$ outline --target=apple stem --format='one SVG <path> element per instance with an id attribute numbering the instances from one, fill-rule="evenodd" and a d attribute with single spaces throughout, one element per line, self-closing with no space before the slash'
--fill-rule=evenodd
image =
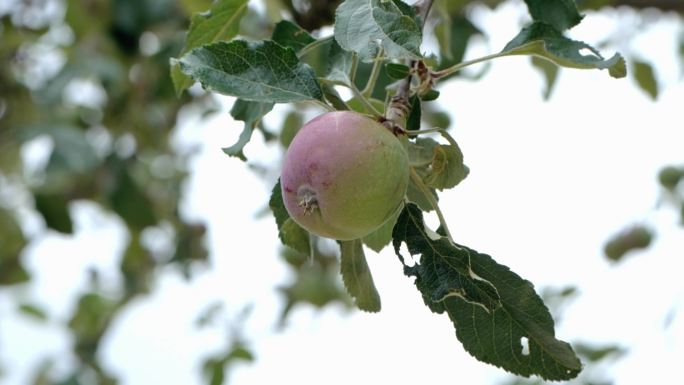
<path id="1" fill-rule="evenodd" d="M 315 259 L 316 243 L 317 239 L 316 238 L 313 234 L 309 232 L 308 234 L 309 236 L 309 249 L 310 253 L 309 258 L 309 266 L 313 266 L 314 264 Z"/>
<path id="2" fill-rule="evenodd" d="M 381 116 L 381 114 L 370 102 L 365 96 L 363 92 L 359 91 L 355 84 L 351 83 L 349 87 L 354 95 L 363 105 L 366 110 L 374 116 Z"/>

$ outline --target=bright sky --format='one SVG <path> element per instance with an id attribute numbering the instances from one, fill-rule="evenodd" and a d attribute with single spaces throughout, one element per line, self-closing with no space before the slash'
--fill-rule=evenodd
<path id="1" fill-rule="evenodd" d="M 578 285 L 581 295 L 567 307 L 557 333 L 562 340 L 620 344 L 632 350 L 605 373 L 618 384 L 671 383 L 682 375 L 679 370 L 684 352 L 684 315 L 679 311 L 665 329 L 667 313 L 684 306 L 683 262 L 684 240 L 673 210 L 652 211 L 660 195 L 655 178 L 661 165 L 684 162 L 681 110 L 684 91 L 673 47 L 678 25 L 671 19 L 649 29 L 624 51 L 637 52 L 657 63 L 663 92 L 657 103 L 651 101 L 629 80 L 613 80 L 606 72 L 564 70 L 550 103 L 541 102 L 542 77 L 522 58 L 498 59 L 482 82 L 454 81 L 443 86 L 439 102 L 452 114 L 453 134 L 463 150 L 471 175 L 454 190 L 442 194 L 440 203 L 457 241 L 489 254 L 540 288 Z M 226 346 L 225 327 L 196 330 L 195 317 L 210 304 L 222 300 L 233 317 L 247 304 L 255 305 L 246 323 L 245 335 L 257 356 L 257 363 L 240 367 L 232 373 L 231 384 L 296 383 L 302 385 L 366 383 L 426 384 L 491 384 L 505 377 L 501 371 L 472 359 L 462 348 L 446 315 L 434 315 L 425 307 L 411 280 L 403 276 L 401 265 L 389 248 L 378 255 L 368 250 L 368 260 L 383 301 L 383 311 L 373 315 L 330 307 L 320 313 L 304 306 L 291 314 L 288 328 L 280 334 L 274 329 L 282 304 L 275 288 L 292 278 L 278 255 L 278 239 L 272 218 L 254 219 L 267 202 L 271 187 L 236 159 L 225 156 L 219 149 L 235 141 L 242 126 L 223 113 L 202 123 L 190 113 L 178 133 L 178 144 L 201 144 L 201 154 L 195 159 L 184 214 L 208 222 L 212 267 L 187 284 L 175 271 L 163 274 L 150 297 L 139 299 L 116 320 L 101 349 L 107 367 L 121 376 L 123 385 L 200 384 L 200 359 Z M 68 351 L 69 336 L 56 325 L 70 316 L 75 296 L 86 286 L 85 266 L 114 272 L 124 235 L 116 219 L 83 202 L 74 205 L 77 233 L 73 239 L 51 233 L 35 243 L 27 253 L 28 266 L 36 275 L 34 284 L 13 294 L 45 304 L 53 318 L 49 328 L 16 314 L 6 293 L 0 294 L 0 357 L 8 376 L 0 379 L 0 384 L 25 384 L 36 365 L 46 356 L 61 357 Z M 658 237 L 651 251 L 630 257 L 616 268 L 602 259 L 602 247 L 608 236 L 635 220 L 657 226 Z M 477 12 L 482 26 L 491 33 L 490 49 L 483 45 L 468 54 L 472 58 L 501 48 L 518 29 L 524 8 L 509 5 L 498 10 Z M 590 14 L 572 36 L 588 40 L 616 32 L 616 23 Z M 257 164 L 272 164 L 281 156 L 276 146 L 265 146 L 258 133 L 245 152 Z M 635 18 L 623 12 L 621 28 L 636 27 Z M 119 276 L 104 276 L 105 283 L 120 284 Z M 56 369 L 66 371 L 71 363 L 61 360 Z"/>

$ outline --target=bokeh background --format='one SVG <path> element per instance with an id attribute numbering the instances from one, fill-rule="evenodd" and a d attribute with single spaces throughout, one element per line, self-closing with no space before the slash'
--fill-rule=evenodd
<path id="1" fill-rule="evenodd" d="M 231 98 L 208 94 L 197 86 L 177 96 L 169 76 L 169 59 L 180 54 L 190 16 L 211 6 L 210 0 L 0 0 L 0 384 L 245 384 L 281 382 L 305 384 L 396 383 L 542 384 L 540 380 L 515 378 L 473 359 L 462 349 L 447 318 L 430 313 L 390 249 L 367 257 L 384 305 L 379 315 L 357 312 L 340 282 L 335 244 L 321 241 L 314 259 L 281 248 L 267 203 L 285 147 L 301 124 L 322 111 L 308 105 L 278 106 L 258 126 L 242 158 L 226 156 L 220 149 L 236 142 L 245 123 L 230 117 Z M 586 18 L 570 35 L 600 48 L 607 55 L 619 50 L 628 60 L 629 78 L 615 81 L 602 71 L 559 70 L 543 62 L 516 57 L 478 66 L 440 84 L 441 97 L 423 112 L 424 125 L 449 127 L 464 153 L 471 175 L 456 189 L 442 195 L 440 203 L 456 240 L 491 255 L 534 283 L 555 315 L 559 338 L 571 341 L 586 365 L 576 384 L 679 383 L 684 346 L 684 259 L 684 181 L 684 85 L 684 2 L 677 0 L 578 0 Z M 424 46 L 443 64 L 499 51 L 529 19 L 523 1 L 437 1 Z M 251 0 L 239 33 L 247 39 L 268 38 L 275 21 L 288 17 L 320 37 L 329 33 L 336 1 Z M 378 88 L 390 81 L 381 75 Z"/>

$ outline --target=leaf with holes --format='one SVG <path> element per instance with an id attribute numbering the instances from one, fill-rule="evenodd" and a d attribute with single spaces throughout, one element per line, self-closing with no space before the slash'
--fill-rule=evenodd
<path id="1" fill-rule="evenodd" d="M 408 204 L 399 218 L 393 232 L 393 243 L 396 253 L 404 265 L 404 271 L 407 276 L 413 277 L 426 305 L 434 312 L 440 314 L 446 312 L 456 328 L 456 334 L 466 350 L 476 358 L 522 376 L 538 375 L 547 380 L 566 380 L 576 377 L 581 369 L 581 363 L 569 344 L 555 338 L 554 323 L 548 310 L 530 282 L 523 279 L 505 266 L 498 264 L 489 256 L 455 243 L 427 228 L 424 223 L 421 210 L 413 204 Z M 409 267 L 399 249 L 403 242 L 411 255 L 420 255 L 419 262 Z"/>
<path id="2" fill-rule="evenodd" d="M 624 58 L 617 53 L 609 59 L 604 59 L 596 49 L 583 42 L 568 39 L 550 25 L 540 22 L 536 22 L 521 31 L 518 35 L 505 46 L 500 56 L 519 55 L 531 55 L 543 58 L 563 67 L 582 69 L 607 69 L 610 75 L 615 78 L 621 78 L 626 76 L 626 67 Z M 589 51 L 585 55 L 583 51 Z"/>

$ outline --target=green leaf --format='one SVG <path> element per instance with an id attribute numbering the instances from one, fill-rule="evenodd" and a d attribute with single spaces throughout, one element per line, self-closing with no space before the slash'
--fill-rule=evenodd
<path id="1" fill-rule="evenodd" d="M 457 185 L 469 175 L 469 168 L 463 162 L 463 154 L 458 146 L 450 145 L 438 145 L 433 148 L 433 159 L 431 164 L 430 171 L 425 180 L 428 186 L 441 190 L 455 187 Z"/>
<path id="2" fill-rule="evenodd" d="M 219 317 L 224 315 L 225 308 L 224 307 L 224 303 L 220 301 L 217 301 L 212 303 L 203 309 L 199 314 L 195 320 L 194 324 L 198 329 L 213 325 L 218 321 Z"/>
<path id="3" fill-rule="evenodd" d="M 337 8 L 334 29 L 335 38 L 341 47 L 348 51 L 356 52 L 361 60 L 368 62 L 374 59 L 382 47 L 384 55 L 391 59 L 417 59 L 421 58 L 420 47 L 422 36 L 421 29 L 414 17 L 405 14 L 395 2 L 383 0 L 346 0 Z"/>
<path id="4" fill-rule="evenodd" d="M 0 286 L 5 285 L 11 285 L 25 282 L 30 279 L 29 273 L 24 268 L 21 258 L 21 254 L 27 242 L 23 232 L 13 215 L 8 211 L 0 207 L 0 238 Z"/>
<path id="5" fill-rule="evenodd" d="M 574 0 L 525 0 L 528 10 L 534 21 L 545 23 L 552 26 L 559 31 L 567 30 L 580 23 L 583 17 L 579 12 L 576 4 Z"/>
<path id="6" fill-rule="evenodd" d="M 309 233 L 296 223 L 292 218 L 288 218 L 279 229 L 279 236 L 283 244 L 289 246 L 302 253 L 309 253 Z"/>
<path id="7" fill-rule="evenodd" d="M 390 244 L 392 239 L 392 232 L 398 218 L 402 210 L 400 209 L 391 217 L 378 229 L 363 238 L 363 243 L 374 251 L 378 253 L 386 246 Z"/>
<path id="8" fill-rule="evenodd" d="M 374 284 L 372 276 L 366 261 L 361 240 L 339 241 L 341 249 L 341 273 L 343 281 L 348 292 L 355 300 L 356 304 L 360 310 L 371 312 L 379 312 L 381 309 L 381 301 L 377 290 Z"/>
<path id="9" fill-rule="evenodd" d="M 38 321 L 46 321 L 48 318 L 47 314 L 44 309 L 43 309 L 37 305 L 28 303 L 21 303 L 18 307 L 18 311 L 21 313 Z"/>
<path id="10" fill-rule="evenodd" d="M 242 132 L 236 143 L 228 147 L 222 149 L 227 155 L 237 157 L 243 161 L 247 160 L 243 152 L 244 147 L 250 140 L 254 129 L 259 122 L 267 113 L 271 111 L 273 107 L 273 103 L 248 101 L 239 99 L 234 102 L 230 112 L 232 117 L 237 120 L 244 121 L 245 124 Z"/>
<path id="11" fill-rule="evenodd" d="M 408 149 L 409 163 L 412 167 L 421 168 L 425 168 L 431 164 L 434 158 L 434 148 L 440 144 L 432 138 L 422 137 L 417 137 L 414 142 L 409 142 Z"/>
<path id="12" fill-rule="evenodd" d="M 99 293 L 90 292 L 84 294 L 79 298 L 77 306 L 68 324 L 74 340 L 74 352 L 80 356 L 93 361 L 101 339 L 109 326 L 117 310 L 117 302 Z"/>
<path id="13" fill-rule="evenodd" d="M 326 78 L 333 81 L 338 81 L 347 84 L 351 84 L 350 76 L 353 60 L 353 55 L 349 52 L 345 50 L 333 39 L 330 45 L 327 61 Z"/>
<path id="14" fill-rule="evenodd" d="M 336 263 L 334 271 L 331 266 L 321 266 L 315 261 L 313 265 L 307 262 L 303 264 L 301 268 L 296 271 L 296 276 L 295 280 L 286 286 L 282 286 L 278 288 L 284 297 L 286 304 L 281 314 L 280 325 L 284 325 L 286 319 L 291 310 L 299 303 L 303 303 L 312 305 L 317 308 L 322 308 L 330 304 L 341 304 L 348 308 L 352 306 L 351 299 L 340 281 L 339 268 Z"/>
<path id="15" fill-rule="evenodd" d="M 426 92 L 425 93 L 420 95 L 421 100 L 426 102 L 435 100 L 439 97 L 440 93 L 439 91 L 432 89 L 431 89 Z"/>
<path id="16" fill-rule="evenodd" d="M 182 222 L 176 227 L 175 251 L 172 257 L 169 261 L 169 264 L 175 264 L 179 266 L 184 277 L 189 280 L 192 276 L 193 272 L 193 268 L 196 263 L 207 263 L 209 253 L 206 246 L 206 226 L 201 223 L 192 223 Z"/>
<path id="17" fill-rule="evenodd" d="M 180 3 L 182 7 L 187 15 L 192 15 L 193 13 L 200 12 L 207 10 L 211 6 L 212 2 L 211 0 L 181 0 Z"/>
<path id="18" fill-rule="evenodd" d="M 276 24 L 272 34 L 272 40 L 284 47 L 292 48 L 296 53 L 309 44 L 317 40 L 313 37 L 305 30 L 298 25 L 288 20 L 282 20 Z"/>
<path id="19" fill-rule="evenodd" d="M 429 187 L 435 188 L 440 190 L 452 188 L 466 178 L 469 173 L 469 169 L 463 162 L 463 155 L 460 149 L 457 145 L 443 145 L 430 138 L 418 138 L 413 142 L 409 142 L 408 152 L 410 165 L 415 168 L 418 173 Z"/>
<path id="20" fill-rule="evenodd" d="M 255 42 L 249 42 L 242 40 L 234 40 L 230 42 L 218 42 L 193 49 L 179 60 L 181 69 L 184 73 L 201 82 L 204 88 L 215 92 L 238 97 L 245 100 L 262 102 L 283 103 L 305 100 L 323 100 L 322 90 L 311 67 L 299 61 L 293 49 L 284 47 L 270 40 Z"/>
<path id="21" fill-rule="evenodd" d="M 349 110 L 349 107 L 345 103 L 341 96 L 334 88 L 331 84 L 327 83 L 322 83 L 322 87 L 325 98 L 336 110 Z"/>
<path id="22" fill-rule="evenodd" d="M 107 197 L 113 211 L 121 217 L 131 229 L 140 230 L 156 224 L 157 220 L 152 199 L 148 195 L 143 185 L 133 177 L 131 168 L 135 166 L 135 160 L 126 161 L 113 156 L 108 159 L 111 176 L 111 183 L 107 192 Z"/>
<path id="23" fill-rule="evenodd" d="M 216 355 L 206 359 L 203 363 L 202 368 L 204 375 L 207 380 L 207 384 L 212 385 L 220 385 L 227 382 L 232 368 L 235 364 L 241 361 L 246 362 L 252 362 L 256 359 L 253 354 L 241 341 L 238 340 L 233 342 L 227 350 Z"/>
<path id="24" fill-rule="evenodd" d="M 676 189 L 681 180 L 684 180 L 684 167 L 680 168 L 675 166 L 666 166 L 659 171 L 658 178 L 660 185 L 666 189 L 673 191 Z"/>
<path id="25" fill-rule="evenodd" d="M 601 346 L 591 345 L 583 343 L 575 344 L 575 348 L 577 351 L 577 353 L 591 362 L 598 362 L 610 357 L 614 358 L 618 358 L 622 356 L 627 353 L 627 349 L 617 345 L 605 345 Z"/>
<path id="26" fill-rule="evenodd" d="M 646 62 L 638 60 L 634 60 L 633 65 L 633 76 L 637 82 L 640 88 L 646 92 L 653 100 L 657 99 L 659 91 L 658 83 L 655 76 L 653 66 Z"/>
<path id="27" fill-rule="evenodd" d="M 422 105 L 420 97 L 414 94 L 409 100 L 410 104 L 410 111 L 406 121 L 406 130 L 411 131 L 420 130 L 421 126 L 422 114 Z"/>
<path id="28" fill-rule="evenodd" d="M 296 135 L 303 125 L 303 119 L 301 114 L 297 111 L 292 111 L 288 113 L 283 121 L 280 137 L 280 142 L 284 148 L 288 148 L 290 144 Z"/>
<path id="29" fill-rule="evenodd" d="M 423 181 L 429 171 L 429 166 L 431 165 L 433 157 L 433 147 L 439 144 L 431 138 L 417 137 L 414 142 L 408 141 L 408 147 L 409 163 Z M 435 210 L 430 201 L 425 195 L 420 187 L 410 178 L 406 196 L 409 201 L 417 205 L 422 210 L 427 212 Z M 438 201 L 438 196 L 434 188 L 428 187 L 434 199 Z"/>
<path id="30" fill-rule="evenodd" d="M 537 375 L 548 380 L 566 380 L 576 377 L 581 369 L 581 363 L 568 343 L 556 339 L 552 317 L 531 283 L 521 278 L 507 267 L 497 263 L 489 256 L 452 242 L 427 228 L 424 223 L 421 210 L 416 205 L 408 204 L 400 216 L 393 233 L 393 243 L 396 253 L 404 265 L 405 275 L 416 278 L 415 283 L 425 303 L 433 312 L 441 314 L 446 312 L 456 328 L 456 334 L 466 350 L 476 358 L 522 376 Z M 404 242 L 410 254 L 420 256 L 419 262 L 411 266 L 407 265 L 399 250 Z"/>
<path id="31" fill-rule="evenodd" d="M 434 208 L 430 202 L 413 180 L 409 180 L 406 196 L 409 201 L 417 205 L 422 211 L 429 212 L 434 210 Z M 434 189 L 430 188 L 431 193 L 436 200 L 438 199 L 438 195 Z M 419 171 L 419 175 L 421 174 Z"/>
<path id="32" fill-rule="evenodd" d="M 86 137 L 85 132 L 78 128 L 67 125 L 53 124 L 41 124 L 28 127 L 23 134 L 28 138 L 46 134 L 52 138 L 54 145 L 53 149 L 45 169 L 46 178 L 41 187 L 42 191 L 58 192 L 73 187 L 74 178 L 91 174 L 101 162 L 94 149 Z"/>
<path id="33" fill-rule="evenodd" d="M 652 230 L 642 225 L 634 225 L 625 229 L 611 238 L 604 247 L 605 256 L 611 261 L 618 262 L 622 260 L 625 255 L 632 251 L 642 250 L 649 247 L 653 240 L 654 234 Z"/>
<path id="34" fill-rule="evenodd" d="M 451 119 L 449 113 L 431 108 L 426 108 L 423 112 L 423 118 L 429 127 L 437 127 L 446 128 L 450 127 L 451 123 Z"/>
<path id="35" fill-rule="evenodd" d="M 531 62 L 533 66 L 540 70 L 545 80 L 545 87 L 542 95 L 545 101 L 549 99 L 558 78 L 559 71 L 559 67 L 552 63 L 548 61 L 535 56 L 531 57 Z"/>
<path id="36" fill-rule="evenodd" d="M 385 67 L 386 72 L 389 77 L 395 80 L 400 80 L 405 78 L 409 76 L 410 72 L 410 68 L 404 64 L 394 63 L 387 63 Z"/>
<path id="37" fill-rule="evenodd" d="M 347 104 L 351 110 L 364 114 L 371 114 L 374 113 L 365 107 L 367 106 L 357 98 L 351 98 L 347 103 Z M 379 112 L 383 115 L 385 106 L 384 102 L 374 98 L 367 99 L 373 107 Z"/>
<path id="38" fill-rule="evenodd" d="M 46 223 L 47 227 L 65 234 L 73 234 L 73 225 L 70 214 L 68 210 L 68 199 L 64 195 L 58 194 L 44 193 L 36 192 L 34 195 L 36 209 L 42 216 Z"/>
<path id="39" fill-rule="evenodd" d="M 284 245 L 292 248 L 304 254 L 310 254 L 309 233 L 297 224 L 289 215 L 283 201 L 280 181 L 278 181 L 274 187 L 269 202 L 269 206 L 273 212 L 279 232 L 279 237 Z"/>
<path id="40" fill-rule="evenodd" d="M 625 59 L 617 53 L 611 59 L 604 59 L 597 50 L 585 43 L 569 39 L 565 37 L 551 26 L 540 22 L 536 22 L 525 28 L 512 40 L 507 44 L 501 53 L 501 56 L 516 55 L 532 55 L 543 58 L 563 67 L 583 69 L 607 69 L 611 77 L 620 78 L 626 76 Z M 582 51 L 590 52 L 585 55 Z"/>
<path id="41" fill-rule="evenodd" d="M 464 60 L 465 54 L 472 37 L 478 35 L 483 35 L 482 31 L 475 26 L 468 18 L 459 13 L 453 15 L 444 11 L 437 13 L 441 16 L 440 21 L 435 27 L 435 34 L 437 38 L 440 49 L 439 54 L 439 68 L 443 69 L 454 65 L 460 63 Z M 438 4 L 442 7 L 446 6 L 446 2 L 439 2 Z"/>
<path id="42" fill-rule="evenodd" d="M 229 40 L 236 36 L 239 30 L 240 22 L 247 9 L 248 0 L 220 0 L 215 2 L 207 12 L 193 14 L 185 44 L 179 56 L 182 56 L 192 49 L 202 45 L 212 43 L 223 40 Z M 177 62 L 171 66 L 171 75 L 177 95 L 179 95 L 193 83 L 192 79 L 183 74 Z"/>

